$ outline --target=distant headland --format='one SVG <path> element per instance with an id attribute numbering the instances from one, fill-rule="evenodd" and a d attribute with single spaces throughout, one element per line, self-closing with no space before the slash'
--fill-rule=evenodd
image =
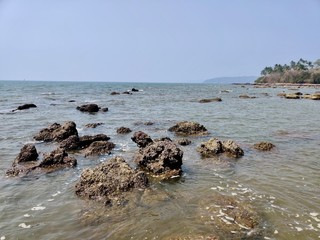
<path id="1" fill-rule="evenodd" d="M 243 83 L 252 83 L 259 77 L 255 76 L 240 76 L 238 77 L 220 77 L 209 79 L 204 81 L 204 83 L 208 83 L 223 84 Z"/>

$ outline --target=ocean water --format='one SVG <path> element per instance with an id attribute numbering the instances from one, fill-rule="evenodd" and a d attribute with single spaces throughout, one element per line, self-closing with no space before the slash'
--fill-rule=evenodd
<path id="1" fill-rule="evenodd" d="M 290 90 L 282 88 L 255 88 L 251 86 L 198 84 L 103 83 L 45 82 L 22 82 L 0 81 L 0 239 L 169 239 L 179 237 L 216 235 L 223 239 L 234 239 L 231 234 L 226 234 L 218 231 L 206 219 L 204 211 L 209 200 L 218 194 L 230 196 L 253 207 L 259 213 L 264 234 L 257 239 L 320 239 L 320 101 L 283 99 L 276 95 L 283 91 L 298 91 L 312 93 L 317 89 L 305 88 Z M 189 137 L 193 144 L 180 148 L 184 151 L 182 177 L 173 181 L 153 182 L 147 192 L 131 198 L 127 207 L 106 207 L 80 199 L 74 194 L 74 186 L 84 168 L 92 167 L 117 155 L 123 156 L 133 167 L 132 157 L 138 148 L 130 139 L 132 135 L 116 135 L 116 128 L 123 126 L 128 127 L 135 131 L 142 130 L 154 138 L 167 136 L 173 139 L 180 138 L 166 130 L 177 122 L 182 120 L 196 121 L 204 125 L 210 132 L 209 136 Z M 55 148 L 58 144 L 35 142 L 32 137 L 42 129 L 54 123 L 63 123 L 67 121 L 75 121 L 79 135 L 107 134 L 116 145 L 111 155 L 85 158 L 79 154 L 74 155 L 78 161 L 78 166 L 73 169 L 67 169 L 47 174 L 40 174 L 22 177 L 6 177 L 5 172 L 10 166 L 24 144 L 33 142 L 39 152 L 46 152 Z M 224 140 L 233 139 L 244 149 L 245 155 L 238 159 L 228 159 L 223 157 L 215 159 L 202 159 L 195 149 L 200 143 L 214 137 Z M 95 103 L 102 107 L 108 107 L 109 111 L 104 113 L 88 114 L 77 111 L 76 107 L 86 103 Z M 269 152 L 260 152 L 253 149 L 252 145 L 261 141 L 270 141 L 277 147 Z M 12 112 L 10 111 L 25 103 L 34 103 L 38 107 L 27 110 Z M 123 92 L 133 87 L 142 90 L 131 95 L 109 95 L 113 91 Z M 203 104 L 198 102 L 201 98 L 221 97 L 223 101 Z M 85 123 L 105 123 L 94 129 L 84 127 Z M 257 97 L 253 99 L 240 99 L 239 94 L 246 94 Z M 150 120 L 154 125 L 145 125 Z"/>

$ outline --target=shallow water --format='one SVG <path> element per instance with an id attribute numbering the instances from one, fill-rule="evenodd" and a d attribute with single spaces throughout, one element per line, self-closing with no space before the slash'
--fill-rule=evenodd
<path id="1" fill-rule="evenodd" d="M 320 239 L 320 123 L 320 101 L 283 99 L 275 95 L 280 92 L 289 90 L 278 88 L 261 89 L 250 86 L 192 84 L 100 83 L 34 82 L 9 82 L 1 81 L 0 86 L 1 93 L 0 104 L 0 170 L 0 239 L 168 239 L 179 236 L 208 235 L 216 235 L 224 239 L 233 239 L 228 235 L 224 235 L 216 230 L 202 218 L 207 204 L 204 200 L 212 198 L 218 193 L 234 197 L 253 206 L 261 217 L 261 222 L 264 229 L 262 239 Z M 116 135 L 116 128 L 123 126 L 129 127 L 134 131 L 143 130 L 153 138 L 168 136 L 173 139 L 178 138 L 166 130 L 180 120 L 192 120 L 203 124 L 210 132 L 210 136 L 191 137 L 192 144 L 181 148 L 184 152 L 182 177 L 168 182 L 152 182 L 150 189 L 137 195 L 132 196 L 128 205 L 124 207 L 107 208 L 79 199 L 74 193 L 74 186 L 84 168 L 92 167 L 117 155 L 122 155 L 133 167 L 132 158 L 138 147 L 130 140 L 131 134 L 122 136 Z M 39 152 L 46 152 L 55 148 L 56 144 L 35 142 L 32 138 L 39 130 L 55 122 L 62 123 L 66 121 L 75 121 L 80 135 L 106 133 L 117 146 L 109 156 L 85 158 L 76 154 L 78 165 L 75 169 L 69 169 L 47 174 L 17 178 L 6 177 L 5 173 L 25 143 L 34 142 Z M 195 150 L 198 145 L 213 136 L 223 140 L 233 139 L 244 149 L 245 155 L 240 159 L 232 160 L 221 157 L 217 159 L 202 159 Z M 91 102 L 110 109 L 107 113 L 87 114 L 75 110 L 76 106 Z M 258 141 L 269 141 L 275 144 L 276 148 L 270 152 L 258 152 L 251 147 Z M 109 95 L 113 91 L 124 91 L 133 87 L 144 90 L 130 95 Z M 10 111 L 25 103 L 34 103 L 39 107 L 27 110 L 12 112 Z M 197 100 L 221 96 L 222 102 L 200 104 Z M 105 124 L 93 129 L 86 129 L 84 124 L 100 122 Z M 254 99 L 239 99 L 240 93 L 258 97 Z M 308 88 L 298 90 L 311 93 L 316 90 Z M 148 121 L 155 122 L 149 126 L 142 124 Z M 220 92 L 227 89 L 231 92 Z"/>

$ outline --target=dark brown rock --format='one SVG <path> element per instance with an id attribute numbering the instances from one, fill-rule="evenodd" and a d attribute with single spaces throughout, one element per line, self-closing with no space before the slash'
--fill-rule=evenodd
<path id="1" fill-rule="evenodd" d="M 80 144 L 79 137 L 75 135 L 73 135 L 64 140 L 60 143 L 59 147 L 68 151 L 69 150 L 78 150 L 80 148 Z"/>
<path id="2" fill-rule="evenodd" d="M 100 109 L 98 105 L 96 104 L 87 104 L 79 106 L 76 109 L 82 112 L 87 112 L 91 113 L 98 112 Z"/>
<path id="3" fill-rule="evenodd" d="M 206 99 L 202 99 L 198 102 L 201 103 L 205 103 L 216 102 L 220 102 L 223 100 L 221 98 L 217 97 L 216 98 Z"/>
<path id="4" fill-rule="evenodd" d="M 275 145 L 269 142 L 260 142 L 255 144 L 254 143 L 254 148 L 261 151 L 270 151 L 271 149 L 275 147 Z"/>
<path id="5" fill-rule="evenodd" d="M 111 142 L 105 141 L 94 141 L 86 148 L 84 150 L 85 157 L 89 156 L 96 155 L 110 154 L 111 150 L 115 147 L 115 144 Z"/>
<path id="6" fill-rule="evenodd" d="M 179 135 L 201 135 L 208 134 L 207 129 L 202 125 L 196 122 L 183 121 L 178 123 L 172 127 L 168 129 L 169 131 L 174 132 Z"/>
<path id="7" fill-rule="evenodd" d="M 105 124 L 103 123 L 88 123 L 90 124 L 86 124 L 85 127 L 88 128 L 95 128 L 99 126 Z"/>
<path id="8" fill-rule="evenodd" d="M 135 88 L 132 88 L 131 91 L 134 92 L 139 92 L 139 90 Z"/>
<path id="9" fill-rule="evenodd" d="M 213 138 L 209 140 L 209 141 L 201 143 L 201 144 L 197 149 L 198 152 L 204 157 L 209 157 L 214 156 L 223 152 L 222 144 L 221 141 L 216 138 Z"/>
<path id="10" fill-rule="evenodd" d="M 152 173 L 153 175 L 158 176 L 165 178 L 168 178 L 182 174 L 181 173 L 181 169 L 183 153 L 172 141 L 165 140 L 163 141 L 159 141 L 152 143 L 141 149 L 136 155 L 134 160 L 138 165 L 140 167 Z"/>
<path id="11" fill-rule="evenodd" d="M 73 157 L 69 157 L 67 153 L 64 149 L 59 148 L 49 153 L 44 154 L 42 162 L 40 163 L 38 167 L 43 168 L 54 168 L 55 170 L 64 168 L 69 167 L 75 167 L 77 164 L 77 160 Z"/>
<path id="12" fill-rule="evenodd" d="M 76 128 L 76 124 L 70 121 L 65 123 L 65 124 L 61 126 L 60 124 L 56 123 L 53 124 L 47 128 L 42 129 L 35 137 L 34 135 L 34 139 L 38 141 L 57 141 L 59 142 L 63 140 L 68 138 L 70 136 L 74 135 L 78 136 L 78 133 Z"/>
<path id="13" fill-rule="evenodd" d="M 129 128 L 125 127 L 121 127 L 119 128 L 115 131 L 119 134 L 127 134 L 133 131 Z"/>
<path id="14" fill-rule="evenodd" d="M 135 132 L 132 138 L 131 138 L 133 142 L 135 142 L 138 146 L 139 148 L 143 148 L 152 143 L 153 143 L 153 141 L 150 137 L 150 136 L 145 133 L 141 131 L 137 131 L 139 132 Z"/>
<path id="15" fill-rule="evenodd" d="M 228 141 L 223 141 L 222 144 L 223 151 L 227 153 L 229 155 L 236 158 L 240 157 L 244 155 L 244 151 L 240 148 L 240 146 L 236 144 L 233 140 L 226 140 Z"/>
<path id="16" fill-rule="evenodd" d="M 36 161 L 38 157 L 38 154 L 36 149 L 34 145 L 32 144 L 25 144 L 20 151 L 19 155 L 18 155 L 14 161 L 13 165 L 19 164 L 19 163 L 23 162 Z"/>
<path id="17" fill-rule="evenodd" d="M 178 144 L 182 146 L 186 146 L 191 144 L 191 141 L 189 139 L 183 138 L 182 139 L 178 139 L 177 142 Z"/>
<path id="18" fill-rule="evenodd" d="M 120 93 L 118 92 L 113 92 L 115 91 L 111 92 L 110 96 L 111 95 L 120 95 Z"/>
<path id="19" fill-rule="evenodd" d="M 93 200 L 105 203 L 106 204 L 122 204 L 127 201 L 126 194 L 136 189 L 145 189 L 148 185 L 148 180 L 145 173 L 141 171 L 137 171 L 132 169 L 125 161 L 122 157 L 115 157 L 101 164 L 93 169 L 85 169 L 82 173 L 79 181 L 76 183 L 75 190 L 76 195 L 89 200 Z"/>
<path id="20" fill-rule="evenodd" d="M 36 108 L 37 106 L 36 105 L 31 103 L 32 104 L 25 104 L 18 106 L 19 107 L 15 110 L 24 110 L 32 108 Z"/>
<path id="21" fill-rule="evenodd" d="M 98 134 L 96 135 L 87 135 L 79 137 L 80 147 L 80 148 L 84 148 L 88 147 L 91 143 L 98 141 L 106 141 L 110 140 L 110 137 L 106 136 L 108 135 L 102 134 Z"/>

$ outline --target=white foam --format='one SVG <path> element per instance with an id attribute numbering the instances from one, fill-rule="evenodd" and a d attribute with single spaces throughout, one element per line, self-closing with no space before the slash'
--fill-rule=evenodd
<path id="1" fill-rule="evenodd" d="M 26 225 L 25 223 L 21 223 L 20 225 L 19 223 L 19 227 L 27 229 L 25 228 L 31 228 L 31 225 Z"/>
<path id="2" fill-rule="evenodd" d="M 50 202 L 54 201 L 54 199 L 49 199 L 46 201 Z"/>
<path id="3" fill-rule="evenodd" d="M 52 197 L 54 197 L 62 193 L 59 191 L 55 192 L 57 193 L 52 194 Z"/>
<path id="4" fill-rule="evenodd" d="M 28 214 L 24 214 L 24 217 L 30 217 L 30 215 Z"/>
<path id="5" fill-rule="evenodd" d="M 7 238 L 5 236 L 1 236 L 0 239 L 1 240 L 5 240 Z"/>
<path id="6" fill-rule="evenodd" d="M 41 206 L 37 206 L 30 209 L 33 211 L 37 211 L 46 209 L 46 207 Z"/>
<path id="7" fill-rule="evenodd" d="M 312 212 L 309 214 L 314 217 L 317 217 L 319 214 L 320 213 Z"/>
<path id="8" fill-rule="evenodd" d="M 303 231 L 303 229 L 299 227 L 295 227 L 295 228 L 298 232 Z"/>

